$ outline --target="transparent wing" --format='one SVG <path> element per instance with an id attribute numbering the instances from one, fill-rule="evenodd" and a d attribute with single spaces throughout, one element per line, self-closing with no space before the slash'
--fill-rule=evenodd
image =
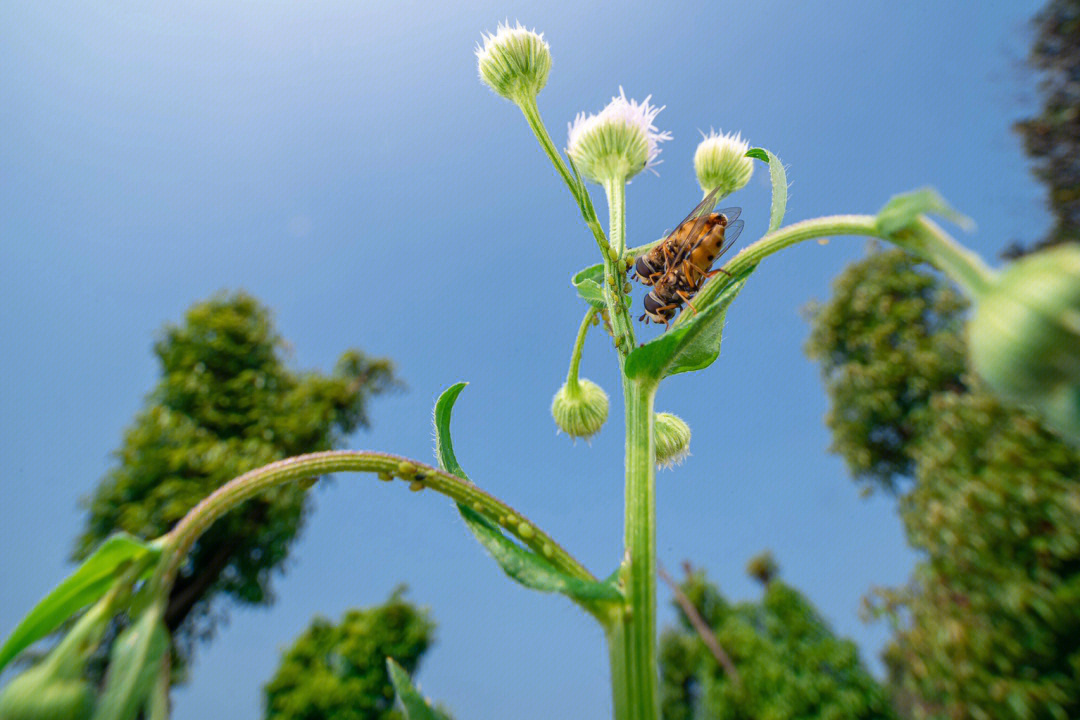
<path id="1" fill-rule="evenodd" d="M 697 218 L 689 232 L 684 236 L 687 238 L 696 238 L 716 203 L 719 198 L 719 187 L 709 193 L 681 223 L 676 228 L 672 233 L 673 234 L 681 227 L 695 218 Z M 680 253 L 676 257 L 682 257 L 691 248 L 685 247 L 680 249 Z"/>
<path id="2" fill-rule="evenodd" d="M 743 210 L 739 207 L 730 207 L 715 211 L 726 217 L 729 224 L 737 220 Z"/>
<path id="3" fill-rule="evenodd" d="M 717 257 L 723 255 L 739 237 L 744 228 L 745 224 L 743 220 L 736 220 L 728 225 L 725 231 L 724 240 L 723 244 L 717 253 Z"/>

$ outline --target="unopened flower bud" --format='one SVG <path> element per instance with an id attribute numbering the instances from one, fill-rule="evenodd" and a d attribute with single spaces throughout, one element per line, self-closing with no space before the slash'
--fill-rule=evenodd
<path id="1" fill-rule="evenodd" d="M 620 95 L 614 98 L 600 113 L 589 115 L 581 112 L 569 126 L 567 153 L 583 176 L 599 184 L 608 181 L 624 183 L 647 167 L 652 168 L 660 151 L 659 143 L 671 139 L 670 133 L 658 131 L 653 122 L 663 107 L 650 106 L 650 95 L 641 103 L 626 98 L 624 91 L 620 86 Z"/>
<path id="2" fill-rule="evenodd" d="M 483 34 L 483 43 L 476 48 L 480 76 L 483 82 L 500 95 L 520 105 L 524 101 L 535 97 L 546 84 L 552 61 L 549 46 L 543 39 L 543 35 L 527 29 L 518 23 L 513 28 L 507 23 L 500 23 L 495 34 Z"/>
<path id="3" fill-rule="evenodd" d="M 721 196 L 725 196 L 745 186 L 749 181 L 753 172 L 753 159 L 745 157 L 750 145 L 741 138 L 741 134 L 723 134 L 711 132 L 707 135 L 703 134 L 703 138 L 694 155 L 694 167 L 700 185 L 706 194 L 719 187 Z"/>
<path id="4" fill-rule="evenodd" d="M 583 378 L 578 381 L 564 384 L 556 394 L 552 403 L 551 412 L 558 428 L 573 438 L 588 438 L 596 434 L 601 428 L 608 416 L 609 402 L 607 394 L 596 384 Z"/>
<path id="5" fill-rule="evenodd" d="M 689 447 L 691 436 L 691 432 L 687 423 L 677 416 L 669 413 L 657 413 L 655 418 L 654 429 L 656 463 L 662 467 L 669 468 L 682 462 L 689 454 Z"/>
<path id="6" fill-rule="evenodd" d="M 977 308 L 967 328 L 970 357 L 975 370 L 999 395 L 1036 408 L 1048 425 L 1076 443 L 1080 443 L 1080 243 L 1055 246 L 1021 258 L 1003 271 L 978 301 Z"/>

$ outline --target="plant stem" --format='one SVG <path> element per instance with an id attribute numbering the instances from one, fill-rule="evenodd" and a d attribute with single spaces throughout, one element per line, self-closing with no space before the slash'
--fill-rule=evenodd
<path id="1" fill-rule="evenodd" d="M 568 390 L 571 394 L 578 392 L 579 368 L 584 343 L 588 330 L 597 311 L 596 309 L 590 306 L 583 319 L 578 331 L 573 350 L 566 382 Z"/>
<path id="2" fill-rule="evenodd" d="M 876 237 L 892 243 L 927 260 L 960 286 L 975 301 L 992 281 L 994 274 L 979 257 L 959 244 L 939 227 L 924 217 L 920 217 L 906 229 L 890 235 L 880 232 L 875 216 L 863 215 L 837 215 L 801 221 L 769 233 L 737 254 L 724 268 L 729 274 L 709 283 L 698 293 L 695 303 L 698 307 L 707 307 L 730 283 L 732 277 L 738 277 L 754 268 L 762 259 L 787 247 L 806 240 L 841 235 Z M 688 313 L 681 313 L 673 325 L 679 325 L 687 319 Z"/>
<path id="3" fill-rule="evenodd" d="M 657 720 L 659 713 L 659 680 L 656 650 L 656 579 L 654 421 L 654 399 L 657 385 L 653 382 L 625 380 L 626 428 L 625 557 L 620 571 L 627 600 L 625 612 L 608 631 L 615 720 Z"/>
<path id="4" fill-rule="evenodd" d="M 598 219 L 590 197 L 585 187 L 570 171 L 553 142 L 544 124 L 534 97 L 530 97 L 522 100 L 518 105 L 541 146 L 570 190 L 578 204 L 584 220 L 594 236 L 601 251 L 606 252 L 608 243 Z"/>
<path id="5" fill-rule="evenodd" d="M 151 580 L 154 595 L 166 594 L 173 584 L 176 574 L 184 559 L 198 538 L 217 519 L 238 505 L 265 490 L 278 485 L 339 472 L 373 472 L 384 476 L 400 475 L 403 467 L 407 467 L 414 475 L 402 478 L 409 481 L 422 479 L 422 485 L 469 507 L 498 524 L 500 518 L 513 517 L 521 521 L 505 528 L 527 546 L 541 554 L 558 569 L 573 577 L 596 582 L 594 576 L 551 538 L 517 511 L 474 485 L 433 467 L 397 456 L 380 453 L 342 450 L 313 453 L 282 460 L 248 472 L 226 483 L 192 509 L 169 533 L 159 563 Z M 526 527 L 530 530 L 521 534 L 520 527 Z M 591 612 L 597 614 L 594 608 L 586 607 Z"/>
<path id="6" fill-rule="evenodd" d="M 625 178 L 607 179 L 603 184 L 609 207 L 609 236 L 610 246 L 607 252 L 603 252 L 604 276 L 605 274 L 603 291 L 607 309 L 621 362 L 636 344 L 635 333 L 631 317 L 627 308 L 627 298 L 623 287 L 626 281 L 626 268 L 624 264 L 625 246 Z"/>

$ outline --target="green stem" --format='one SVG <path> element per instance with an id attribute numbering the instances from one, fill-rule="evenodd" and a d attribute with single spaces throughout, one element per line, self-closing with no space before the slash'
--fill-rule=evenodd
<path id="1" fill-rule="evenodd" d="M 496 523 L 510 515 L 521 520 L 506 529 L 524 544 L 543 556 L 557 568 L 570 576 L 589 581 L 597 581 L 594 576 L 551 538 L 517 511 L 474 485 L 431 466 L 389 454 L 358 451 L 326 451 L 285 459 L 248 472 L 223 485 L 193 508 L 170 532 L 151 583 L 157 597 L 169 592 L 181 564 L 195 542 L 214 521 L 238 505 L 265 490 L 278 485 L 327 475 L 338 472 L 372 472 L 386 478 L 397 475 L 408 481 L 422 481 L 422 485 L 465 505 Z"/>
<path id="2" fill-rule="evenodd" d="M 616 720 L 656 720 L 659 716 L 659 680 L 656 647 L 656 579 L 654 438 L 653 438 L 655 383 L 625 380 L 626 428 L 625 557 L 620 573 L 624 583 L 627 602 L 624 614 L 608 631 L 608 639 Z"/>
<path id="3" fill-rule="evenodd" d="M 636 342 L 634 327 L 627 306 L 627 296 L 623 289 L 626 279 L 626 268 L 624 264 L 625 248 L 625 179 L 607 179 L 603 184 L 609 207 L 609 230 L 610 248 L 604 254 L 604 297 L 621 362 L 634 347 Z"/>
<path id="4" fill-rule="evenodd" d="M 794 244 L 812 239 L 843 235 L 876 237 L 890 242 L 929 261 L 954 281 L 973 299 L 977 299 L 992 281 L 994 274 L 979 257 L 959 244 L 934 223 L 921 216 L 906 229 L 890 235 L 880 232 L 875 217 L 866 215 L 836 215 L 798 222 L 769 233 L 737 254 L 725 267 L 728 274 L 717 277 L 720 282 L 709 282 L 698 294 L 694 305 L 706 308 L 730 283 L 732 277 L 739 277 L 753 269 L 764 258 Z M 675 322 L 676 326 L 685 321 L 690 315 L 682 312 Z"/>
<path id="5" fill-rule="evenodd" d="M 591 307 L 587 311 L 579 328 L 573 349 L 566 384 L 567 384 L 568 392 L 572 394 L 578 391 L 579 367 L 586 335 L 596 313 L 596 309 Z"/>
<path id="6" fill-rule="evenodd" d="M 517 103 L 541 146 L 570 190 L 579 206 L 582 216 L 603 253 L 609 244 L 598 219 L 590 197 L 583 183 L 571 173 L 562 156 L 555 146 L 544 124 L 534 97 L 528 97 Z"/>

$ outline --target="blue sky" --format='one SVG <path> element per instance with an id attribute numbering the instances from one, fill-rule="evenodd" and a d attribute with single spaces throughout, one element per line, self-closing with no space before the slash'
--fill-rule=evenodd
<path id="1" fill-rule="evenodd" d="M 373 404 L 374 429 L 350 439 L 350 446 L 431 459 L 430 406 L 444 386 L 467 379 L 453 427 L 459 458 L 476 481 L 524 512 L 602 576 L 619 560 L 622 536 L 621 409 L 611 346 L 598 333 L 588 338 L 582 372 L 613 395 L 612 420 L 591 446 L 556 435 L 547 407 L 561 382 L 583 308 L 567 279 L 596 258 L 595 245 L 517 110 L 478 83 L 473 47 L 505 17 L 545 31 L 555 63 L 539 106 L 558 143 L 575 112 L 599 110 L 619 88 L 666 106 L 656 124 L 674 135 L 661 154 L 660 176 L 640 175 L 628 189 L 628 242 L 655 240 L 700 200 L 690 161 L 702 128 L 736 130 L 789 165 L 788 222 L 826 214 L 876 211 L 892 194 L 930 184 L 979 225 L 964 241 L 990 257 L 1012 240 L 1038 238 L 1050 221 L 1009 124 L 1033 107 L 1032 76 L 1021 67 L 1036 3 L 642 3 L 596 6 L 481 2 L 460 4 L 231 1 L 158 4 L 5 3 L 0 9 L 0 325 L 8 349 L 0 356 L 0 452 L 5 460 L 0 524 L 0 635 L 71 568 L 65 562 L 81 520 L 77 500 L 93 489 L 159 370 L 149 349 L 161 326 L 216 290 L 245 288 L 273 308 L 296 368 L 328 368 L 349 345 L 395 359 L 410 390 Z M 742 569 L 753 553 L 771 548 L 786 580 L 805 592 L 838 631 L 856 640 L 873 667 L 887 630 L 858 620 L 859 599 L 871 586 L 903 583 L 915 562 L 889 497 L 861 499 L 840 461 L 827 452 L 826 401 L 817 369 L 801 352 L 809 329 L 799 308 L 828 294 L 830 279 L 865 250 L 861 238 L 796 247 L 763 263 L 731 310 L 720 360 L 703 373 L 675 377 L 662 387 L 656 407 L 681 415 L 694 429 L 691 459 L 658 482 L 658 555 L 672 569 L 688 558 L 740 600 L 758 594 Z M 563 598 L 531 593 L 505 580 L 441 497 L 345 475 L 316 492 L 316 509 L 267 610 L 235 611 L 215 642 L 199 650 L 190 685 L 175 693 L 175 718 L 260 718 L 261 693 L 282 648 L 318 613 L 337 618 L 347 607 L 381 602 L 403 580 L 439 623 L 438 640 L 418 676 L 426 693 L 445 702 L 459 718 L 601 717 L 610 713 L 606 653 L 599 629 Z M 768 175 L 760 168 L 749 186 L 724 203 L 744 206 L 744 244 L 763 234 L 768 218 Z M 673 617 L 662 593 L 661 625 Z"/>

